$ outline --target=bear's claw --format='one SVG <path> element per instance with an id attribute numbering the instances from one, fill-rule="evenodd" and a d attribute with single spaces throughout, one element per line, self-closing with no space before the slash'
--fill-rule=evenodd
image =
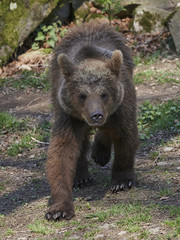
<path id="1" fill-rule="evenodd" d="M 57 221 L 63 219 L 70 220 L 68 219 L 72 218 L 73 214 L 68 215 L 67 212 L 63 211 L 65 212 L 59 212 L 61 211 L 55 213 L 51 213 L 49 212 L 45 214 L 45 218 L 50 221 L 51 220 Z"/>
<path id="2" fill-rule="evenodd" d="M 128 181 L 128 183 L 127 184 L 123 183 L 119 184 L 114 184 L 110 187 L 110 191 L 113 193 L 118 193 L 116 192 L 122 191 L 128 188 L 130 189 L 131 187 L 136 185 L 136 183 L 132 184 L 134 183 L 132 181 Z"/>
<path id="3" fill-rule="evenodd" d="M 93 183 L 93 179 L 94 178 L 90 177 L 86 179 L 84 179 L 74 180 L 73 188 L 80 188 L 84 186 L 89 186 Z"/>

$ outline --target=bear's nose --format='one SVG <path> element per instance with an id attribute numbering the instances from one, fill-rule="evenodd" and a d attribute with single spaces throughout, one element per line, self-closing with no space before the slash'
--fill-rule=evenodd
<path id="1" fill-rule="evenodd" d="M 94 111 L 91 115 L 91 119 L 92 119 L 94 123 L 98 123 L 103 119 L 103 115 L 102 111 L 98 110 L 96 111 Z"/>

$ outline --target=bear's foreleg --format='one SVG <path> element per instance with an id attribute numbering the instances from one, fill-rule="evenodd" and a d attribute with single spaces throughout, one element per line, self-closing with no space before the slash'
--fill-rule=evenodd
<path id="1" fill-rule="evenodd" d="M 72 194 L 72 190 L 73 182 L 75 174 L 77 159 L 79 156 L 79 144 L 77 139 L 72 129 L 68 126 L 68 131 L 67 129 L 63 130 L 64 129 L 59 130 L 54 134 L 53 134 L 48 151 L 48 158 L 46 168 L 47 166 L 47 173 L 49 184 L 50 184 L 52 201 L 52 205 L 46 214 L 46 218 L 49 220 L 69 219 L 74 216 L 74 210 Z"/>
<path id="2" fill-rule="evenodd" d="M 116 137 L 113 139 L 114 145 L 114 152 L 115 152 L 113 168 L 112 169 L 112 182 L 110 190 L 113 192 L 117 192 L 136 185 L 137 182 L 136 177 L 134 170 L 134 158 L 138 144 L 137 145 L 138 141 L 136 137 L 137 136 L 130 136 L 127 135 L 123 137 Z"/>

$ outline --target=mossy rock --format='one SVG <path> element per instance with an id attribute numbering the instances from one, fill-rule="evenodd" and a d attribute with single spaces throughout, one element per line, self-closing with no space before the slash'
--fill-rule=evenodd
<path id="1" fill-rule="evenodd" d="M 85 1 L 82 6 L 79 7 L 74 13 L 76 23 L 79 24 L 83 23 L 88 15 L 89 15 L 90 11 L 90 7 L 88 1 Z"/>
<path id="2" fill-rule="evenodd" d="M 169 14 L 169 12 L 168 11 L 152 7 L 144 6 L 140 6 L 135 9 L 134 14 L 133 30 L 139 33 L 151 33 L 151 34 L 160 32 L 164 30 L 165 26 L 164 24 L 166 19 Z"/>
<path id="3" fill-rule="evenodd" d="M 27 1 L 17 0 L 13 2 L 4 0 L 0 2 L 0 65 L 4 64 L 8 61 L 9 57 L 13 54 L 17 47 L 22 45 L 24 41 L 35 28 L 48 16 L 54 7 L 55 7 L 59 0 L 35 0 Z"/>

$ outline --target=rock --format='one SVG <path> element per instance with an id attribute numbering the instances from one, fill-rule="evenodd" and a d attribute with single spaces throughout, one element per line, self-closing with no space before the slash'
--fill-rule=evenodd
<path id="1" fill-rule="evenodd" d="M 118 233 L 118 236 L 123 236 L 127 234 L 127 232 L 126 231 L 122 231 Z"/>
<path id="2" fill-rule="evenodd" d="M 23 64 L 19 67 L 19 70 L 26 71 L 31 71 L 32 69 L 29 65 Z"/>
<path id="3" fill-rule="evenodd" d="M 152 34 L 157 33 L 163 31 L 165 27 L 164 24 L 165 21 L 169 14 L 169 12 L 165 10 L 149 6 L 140 6 L 136 8 L 134 12 L 134 17 L 133 28 L 136 32 L 141 33 L 150 33 Z"/>
<path id="4" fill-rule="evenodd" d="M 105 223 L 104 225 L 98 227 L 104 230 L 106 229 L 106 230 L 110 228 L 110 224 Z"/>
<path id="5" fill-rule="evenodd" d="M 76 23 L 79 24 L 83 23 L 86 19 L 90 12 L 90 7 L 88 1 L 86 1 L 81 5 L 83 6 L 81 6 L 74 12 Z"/>
<path id="6" fill-rule="evenodd" d="M 179 0 L 172 0 L 174 1 L 168 0 L 150 0 L 152 1 L 146 0 L 122 0 L 121 3 L 123 6 L 132 5 L 138 6 L 139 5 L 148 6 L 152 6 L 166 10 L 169 9 L 174 9 L 177 5 L 179 2 Z"/>
<path id="7" fill-rule="evenodd" d="M 93 199 L 93 197 L 91 196 L 89 196 L 84 199 L 87 201 L 92 201 Z"/>
<path id="8" fill-rule="evenodd" d="M 160 228 L 158 227 L 154 228 L 149 229 L 149 232 L 152 234 L 157 234 L 160 230 Z"/>
<path id="9" fill-rule="evenodd" d="M 95 236 L 94 239 L 95 240 L 105 240 L 106 239 L 104 234 L 99 234 Z"/>
<path id="10" fill-rule="evenodd" d="M 172 35 L 173 39 L 176 49 L 176 50 L 179 55 L 180 51 L 180 7 L 178 7 L 175 12 L 173 16 L 170 20 L 168 25 L 169 27 L 169 29 Z"/>
<path id="11" fill-rule="evenodd" d="M 0 64 L 6 63 L 12 54 L 18 46 L 22 46 L 24 41 L 35 28 L 48 16 L 59 0 L 43 1 L 45 0 L 27 1 L 15 0 L 17 1 L 2 1 L 0 4 Z"/>
<path id="12" fill-rule="evenodd" d="M 175 148 L 170 147 L 166 147 L 162 150 L 165 152 L 169 152 L 173 150 Z"/>

